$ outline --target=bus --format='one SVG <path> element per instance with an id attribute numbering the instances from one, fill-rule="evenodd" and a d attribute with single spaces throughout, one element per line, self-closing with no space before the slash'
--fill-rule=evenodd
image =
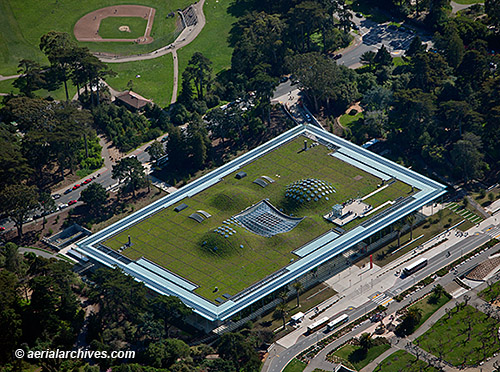
<path id="1" fill-rule="evenodd" d="M 329 319 L 328 317 L 323 317 L 307 327 L 307 333 L 310 334 L 318 330 L 324 326 L 328 323 Z"/>
<path id="2" fill-rule="evenodd" d="M 349 316 L 346 314 L 344 314 L 330 322 L 327 326 L 327 331 L 330 331 L 336 328 L 345 323 L 349 320 Z"/>
<path id="3" fill-rule="evenodd" d="M 418 260 L 412 264 L 408 266 L 403 269 L 403 273 L 405 276 L 409 276 L 419 270 L 426 266 L 428 264 L 428 260 L 424 258 Z"/>

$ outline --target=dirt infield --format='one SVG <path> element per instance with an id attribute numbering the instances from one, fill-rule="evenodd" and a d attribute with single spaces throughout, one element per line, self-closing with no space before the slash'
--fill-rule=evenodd
<path id="1" fill-rule="evenodd" d="M 150 7 L 135 5 L 117 5 L 114 6 L 102 8 L 87 14 L 78 20 L 74 27 L 74 35 L 78 41 L 91 42 L 136 42 L 142 44 L 149 44 L 154 40 L 150 35 L 156 10 Z M 98 34 L 101 20 L 108 17 L 140 17 L 148 20 L 144 36 L 137 39 L 104 39 Z"/>

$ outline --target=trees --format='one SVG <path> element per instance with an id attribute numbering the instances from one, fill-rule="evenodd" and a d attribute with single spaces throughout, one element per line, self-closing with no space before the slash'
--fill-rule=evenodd
<path id="1" fill-rule="evenodd" d="M 485 10 L 488 16 L 490 21 L 494 26 L 499 27 L 500 25 L 500 1 L 498 0 L 485 0 Z"/>
<path id="2" fill-rule="evenodd" d="M 42 209 L 43 221 L 43 226 L 45 229 L 46 220 L 45 215 L 49 214 L 50 212 L 55 210 L 56 205 L 54 200 L 51 195 L 50 192 L 45 191 L 41 191 L 39 194 L 38 201 Z"/>
<path id="3" fill-rule="evenodd" d="M 34 96 L 33 92 L 44 87 L 46 83 L 44 76 L 43 69 L 40 64 L 32 60 L 22 59 L 19 63 L 18 67 L 18 71 L 21 75 L 14 81 L 13 86 L 19 89 L 21 93 L 22 93 L 28 97 L 33 98 Z"/>
<path id="4" fill-rule="evenodd" d="M 392 64 L 392 58 L 389 52 L 385 46 L 386 45 L 382 45 L 378 50 L 373 60 L 373 62 L 378 66 L 376 67 L 388 66 Z"/>
<path id="5" fill-rule="evenodd" d="M 281 302 L 276 306 L 276 309 L 273 315 L 276 318 L 281 318 L 283 322 L 283 329 L 286 329 L 286 317 L 288 314 L 288 305 L 285 301 Z"/>
<path id="6" fill-rule="evenodd" d="M 293 288 L 294 288 L 296 292 L 297 306 L 298 308 L 300 305 L 299 300 L 300 302 L 300 292 L 302 292 L 304 288 L 304 287 L 302 283 L 303 282 L 297 281 L 293 284 Z"/>
<path id="7" fill-rule="evenodd" d="M 373 342 L 373 340 L 371 335 L 372 334 L 364 332 L 366 333 L 361 334 L 358 339 L 358 342 L 364 352 L 367 352 L 370 347 L 372 346 Z"/>
<path id="8" fill-rule="evenodd" d="M 157 141 L 154 141 L 146 151 L 149 154 L 152 161 L 156 161 L 157 160 L 166 154 L 163 144 Z"/>
<path id="9" fill-rule="evenodd" d="M 38 194 L 35 187 L 22 184 L 14 184 L 12 185 L 6 186 L 0 194 L 0 209 L 14 221 L 20 238 L 23 234 L 23 225 L 26 219 L 38 206 Z"/>
<path id="10" fill-rule="evenodd" d="M 327 110 L 342 111 L 352 102 L 358 97 L 356 76 L 353 71 L 344 66 L 340 66 L 331 62 L 330 60 L 318 53 L 313 52 L 294 56 L 289 61 L 291 69 L 298 78 L 308 97 L 312 102 L 315 111 L 319 111 L 322 106 L 325 106 Z"/>
<path id="11" fill-rule="evenodd" d="M 112 177 L 124 183 L 125 189 L 131 189 L 134 199 L 136 196 L 136 190 L 137 190 L 146 185 L 146 174 L 143 166 L 139 160 L 135 157 L 127 157 L 120 160 L 117 164 L 113 165 L 112 172 Z"/>
<path id="12" fill-rule="evenodd" d="M 182 303 L 178 297 L 172 296 L 167 296 L 161 295 L 153 299 L 151 306 L 154 317 L 162 322 L 164 327 L 166 337 L 170 337 L 169 335 L 169 331 L 174 321 L 179 321 L 192 313 L 192 310 Z"/>
<path id="13" fill-rule="evenodd" d="M 89 206 L 89 209 L 94 213 L 99 213 L 104 205 L 107 201 L 108 196 L 108 192 L 106 190 L 101 184 L 97 183 L 91 183 L 88 187 L 82 190 L 80 200 Z"/>
<path id="14" fill-rule="evenodd" d="M 482 148 L 482 142 L 479 136 L 472 133 L 465 133 L 462 138 L 455 143 L 451 152 L 451 155 L 453 162 L 460 173 L 456 176 L 461 176 L 466 183 L 472 179 L 481 178 L 485 169 L 487 169 L 487 165 L 484 161 L 484 155 L 481 150 Z"/>
<path id="15" fill-rule="evenodd" d="M 195 52 L 188 62 L 188 64 L 183 74 L 183 80 L 186 79 L 194 84 L 197 95 L 197 100 L 203 100 L 206 92 L 210 89 L 212 82 L 212 69 L 211 64 L 213 63 L 200 52 Z"/>
<path id="16" fill-rule="evenodd" d="M 407 57 L 412 57 L 419 53 L 424 52 L 426 51 L 426 47 L 422 42 L 422 41 L 418 35 L 416 35 L 412 40 L 408 48 L 405 53 Z"/>
<path id="17" fill-rule="evenodd" d="M 42 36 L 40 42 L 40 49 L 48 58 L 52 68 L 58 75 L 58 79 L 63 82 L 65 89 L 66 101 L 69 101 L 67 82 L 70 76 L 70 67 L 75 59 L 75 51 L 77 47 L 76 43 L 70 38 L 69 34 L 62 32 L 50 31 L 50 32 Z"/>
<path id="18" fill-rule="evenodd" d="M 260 366 L 260 361 L 253 347 L 241 333 L 226 333 L 219 340 L 217 348 L 218 354 L 225 359 L 233 362 L 237 368 L 238 371 L 243 369 L 246 372 L 254 372 L 259 370 Z"/>
<path id="19" fill-rule="evenodd" d="M 376 53 L 372 51 L 368 51 L 364 53 L 363 53 L 360 58 L 360 62 L 363 64 L 368 64 L 370 69 L 370 71 L 373 67 L 374 61 L 375 61 Z"/>

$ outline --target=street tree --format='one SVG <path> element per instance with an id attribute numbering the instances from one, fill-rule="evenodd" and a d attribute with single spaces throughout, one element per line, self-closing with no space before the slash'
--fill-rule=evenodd
<path id="1" fill-rule="evenodd" d="M 298 308 L 300 304 L 299 302 L 300 300 L 300 293 L 303 291 L 304 287 L 302 283 L 303 282 L 297 281 L 292 285 L 296 292 L 297 306 Z"/>
<path id="2" fill-rule="evenodd" d="M 45 216 L 55 209 L 56 206 L 51 194 L 47 191 L 41 191 L 39 194 L 38 201 L 40 206 L 42 210 L 43 227 L 44 229 L 46 224 L 46 220 Z"/>
<path id="3" fill-rule="evenodd" d="M 416 35 L 412 40 L 408 48 L 405 53 L 406 56 L 411 57 L 412 57 L 419 53 L 427 51 L 426 50 L 426 46 L 422 42 L 422 41 L 418 35 Z"/>
<path id="4" fill-rule="evenodd" d="M 38 193 L 35 187 L 22 184 L 14 184 L 5 187 L 0 194 L 0 210 L 12 219 L 16 226 L 19 238 L 23 236 L 23 225 L 30 214 L 34 212 L 39 205 L 38 198 Z"/>
<path id="5" fill-rule="evenodd" d="M 137 190 L 145 186 L 147 182 L 146 175 L 144 168 L 140 161 L 135 157 L 127 157 L 120 160 L 117 164 L 113 165 L 112 172 L 112 177 L 124 183 L 124 188 L 131 190 L 134 198 L 136 197 L 136 190 Z"/>
<path id="6" fill-rule="evenodd" d="M 360 58 L 360 62 L 363 64 L 368 64 L 368 65 L 371 71 L 373 69 L 374 61 L 375 61 L 376 53 L 372 51 L 368 51 L 364 53 L 363 53 Z"/>
<path id="7" fill-rule="evenodd" d="M 89 208 L 93 213 L 97 213 L 101 212 L 103 207 L 106 203 L 108 198 L 108 193 L 102 185 L 98 183 L 91 183 L 88 187 L 82 190 L 80 200 L 89 206 Z"/>
<path id="8" fill-rule="evenodd" d="M 147 150 L 148 155 L 149 154 L 152 161 L 156 161 L 157 160 L 166 154 L 165 149 L 163 144 L 157 141 L 154 141 Z"/>
<path id="9" fill-rule="evenodd" d="M 390 66 L 392 63 L 392 59 L 391 55 L 385 46 L 386 45 L 382 45 L 378 50 L 373 60 L 373 61 L 377 66 L 378 68 L 384 66 Z"/>

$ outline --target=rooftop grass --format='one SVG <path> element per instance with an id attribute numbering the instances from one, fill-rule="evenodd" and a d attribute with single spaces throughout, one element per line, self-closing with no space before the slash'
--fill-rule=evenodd
<path id="1" fill-rule="evenodd" d="M 440 357 L 455 366 L 475 366 L 487 358 L 500 351 L 500 344 L 497 333 L 500 322 L 492 318 L 470 306 L 461 306 L 455 308 L 449 315 L 445 315 L 438 321 L 424 334 L 417 339 L 421 348 L 435 355 Z"/>
<path id="2" fill-rule="evenodd" d="M 228 175 L 224 180 L 190 198 L 186 198 L 125 230 L 104 242 L 107 247 L 117 250 L 127 242 L 130 234 L 133 245 L 123 251 L 124 255 L 134 260 L 143 256 L 200 286 L 195 292 L 211 301 L 225 293 L 233 295 L 290 263 L 296 256 L 291 252 L 335 226 L 324 219 L 323 215 L 330 211 L 332 205 L 360 196 L 366 195 L 377 189 L 381 179 L 328 155 L 332 151 L 321 145 L 302 151 L 304 137 L 300 136 L 238 170 L 246 172 L 248 176 L 240 180 L 235 179 L 235 174 Z M 226 238 L 212 231 L 222 225 L 224 221 L 263 199 L 267 199 L 286 214 L 305 217 L 292 231 L 266 238 L 255 234 L 242 227 L 232 224 L 236 234 Z M 292 203 L 284 195 L 287 184 L 306 178 L 317 178 L 332 183 L 338 192 L 328 195 L 330 200 L 311 201 L 300 205 Z M 204 210 L 213 216 L 200 223 L 187 217 L 198 210 Z M 407 187 L 400 186 L 383 190 L 392 193 L 392 200 L 406 195 Z M 252 182 L 262 175 L 271 177 L 276 181 L 263 188 Z M 185 202 L 189 207 L 178 213 L 174 211 L 175 206 Z M 214 292 L 216 286 L 219 290 Z"/>

